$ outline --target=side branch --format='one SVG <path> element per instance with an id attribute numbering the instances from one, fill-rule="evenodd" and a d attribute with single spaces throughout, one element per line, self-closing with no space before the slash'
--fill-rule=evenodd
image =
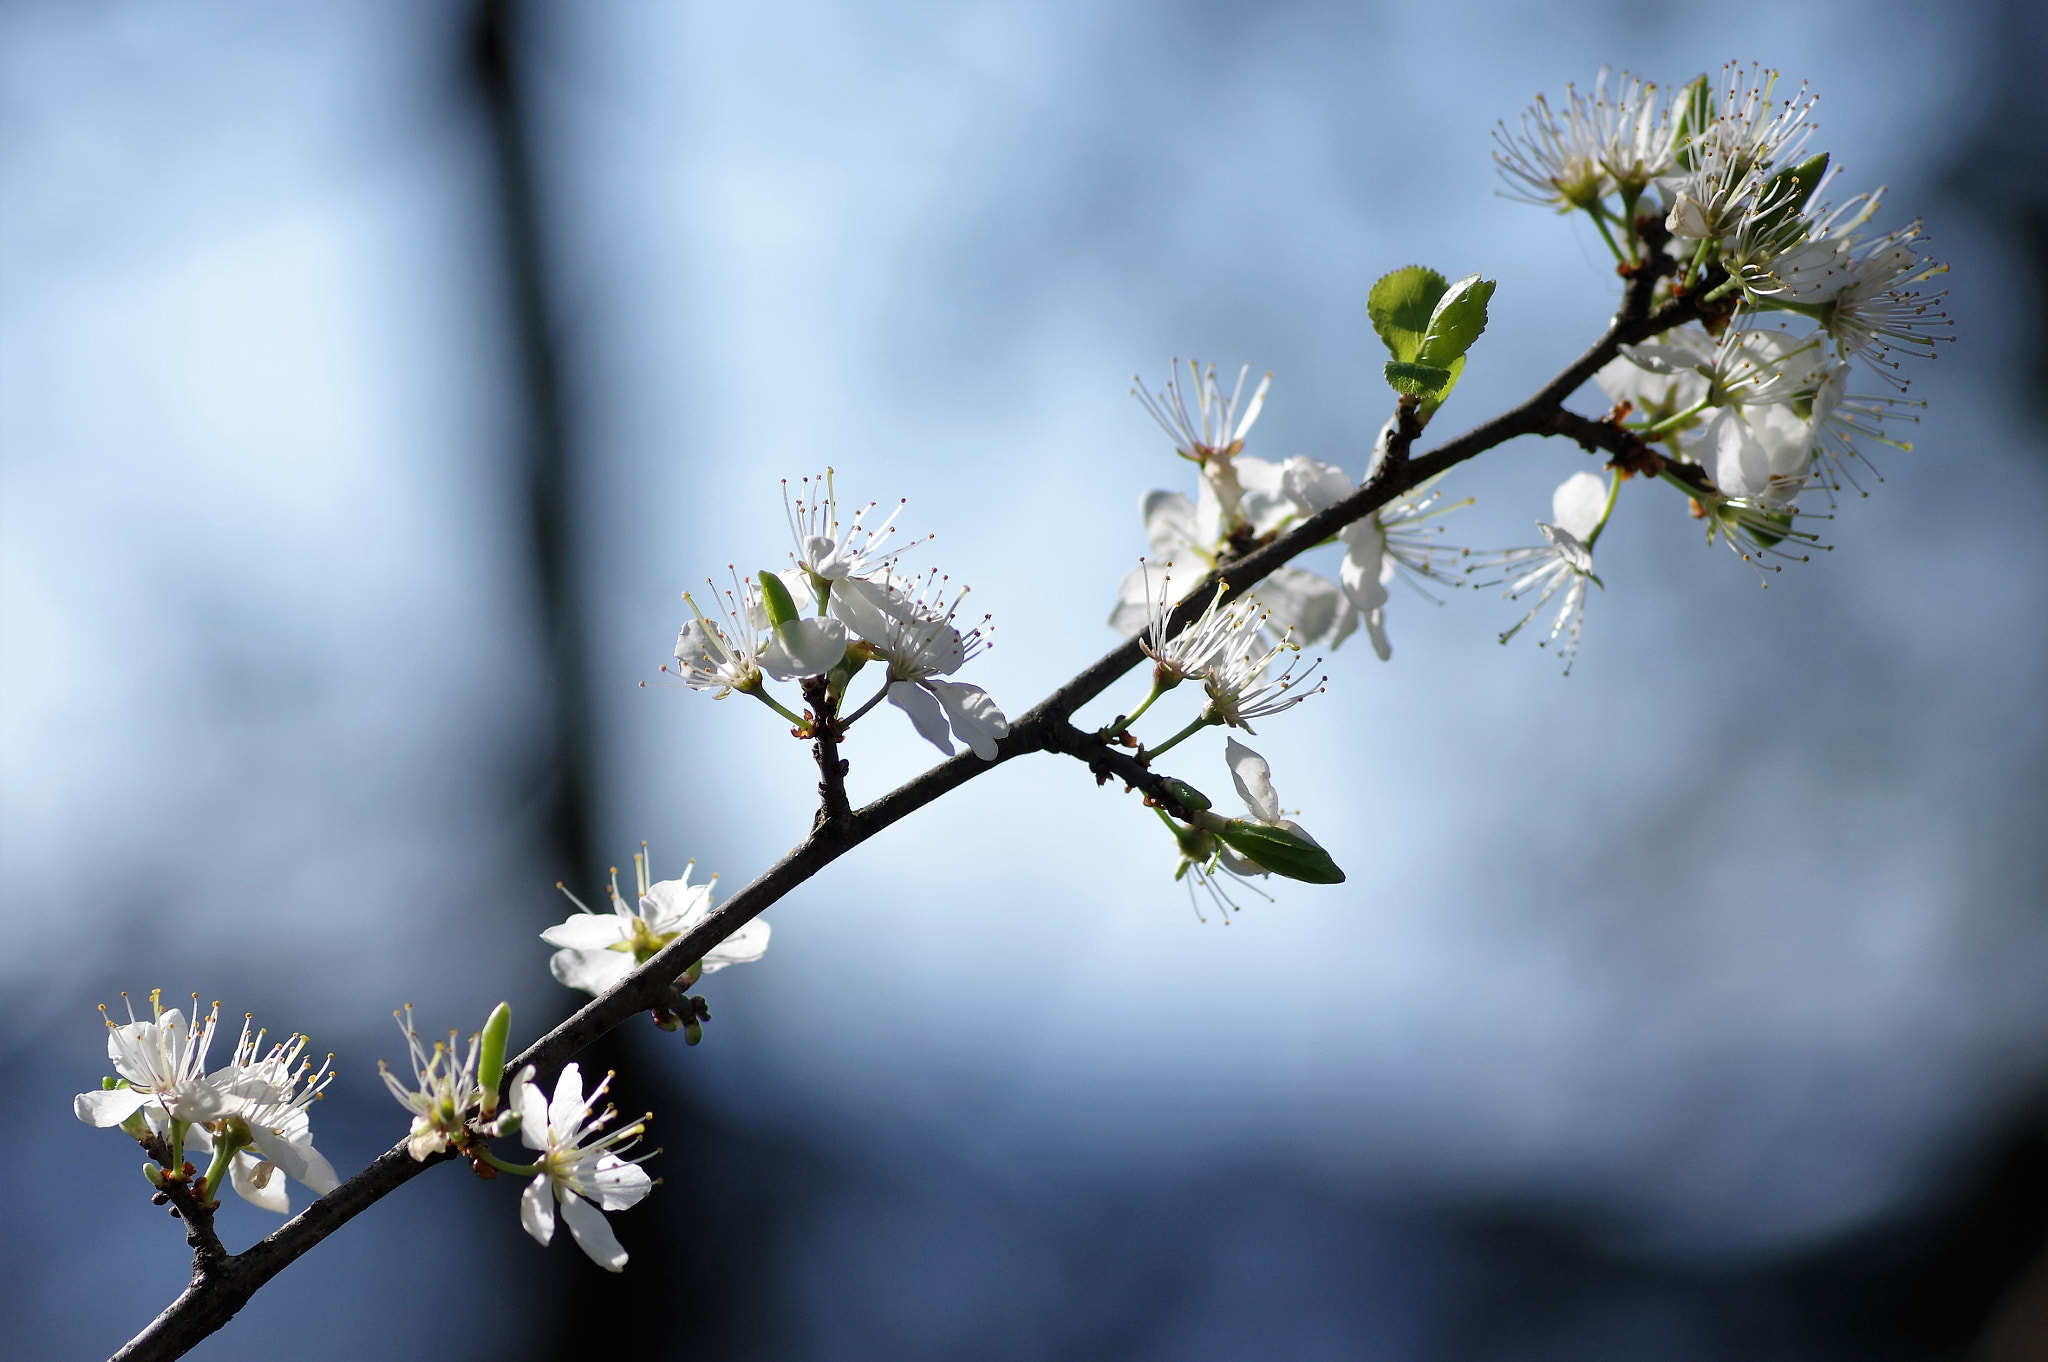
<path id="1" fill-rule="evenodd" d="M 545 1081 L 581 1050 L 634 1015 L 668 1005 L 672 983 L 716 945 L 828 865 L 875 834 L 1006 760 L 1045 750 L 1074 756 L 1098 774 L 1123 780 L 1172 813 L 1184 813 L 1162 780 L 1131 756 L 1070 724 L 1071 716 L 1142 662 L 1143 654 L 1135 638 L 1116 646 L 1015 721 L 991 762 L 964 751 L 860 809 L 846 811 L 843 782 L 835 778 L 837 742 L 819 744 L 824 808 L 810 836 L 615 987 L 581 1008 L 507 1064 L 508 1077 L 530 1064 Z M 1174 609 L 1170 627 L 1182 628 L 1202 611 L 1220 585 L 1239 592 L 1433 476 L 1522 435 L 1563 435 L 1616 452 L 1608 441 L 1630 433 L 1564 410 L 1562 403 L 1628 344 L 1647 339 L 1702 315 L 1693 297 L 1681 297 L 1650 312 L 1651 293 L 1672 262 L 1659 250 L 1629 278 L 1622 308 L 1601 339 L 1526 402 L 1424 454 L 1409 458 L 1406 449 L 1420 431 L 1412 413 L 1400 413 L 1388 454 L 1353 494 L 1296 525 L 1292 530 L 1223 565 Z M 260 1286 L 355 1215 L 445 1156 L 415 1162 L 402 1142 L 245 1252 L 201 1267 L 189 1288 L 115 1357 L 123 1362 L 177 1358 L 228 1321 Z"/>

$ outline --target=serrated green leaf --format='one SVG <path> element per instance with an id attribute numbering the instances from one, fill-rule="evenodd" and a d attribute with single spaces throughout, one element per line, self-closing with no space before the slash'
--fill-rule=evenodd
<path id="1" fill-rule="evenodd" d="M 1428 330 L 1430 318 L 1449 286 L 1440 274 L 1426 267 L 1410 266 L 1389 273 L 1376 282 L 1368 296 L 1368 312 L 1374 326 L 1395 361 L 1406 362 L 1415 360 Z"/>
<path id="2" fill-rule="evenodd" d="M 1449 397 L 1459 381 L 1466 364 L 1466 356 L 1460 355 L 1446 366 L 1449 374 L 1449 380 L 1432 395 L 1424 396 L 1421 403 L 1420 416 L 1425 423 Z"/>
<path id="3" fill-rule="evenodd" d="M 1428 322 L 1424 339 L 1415 358 L 1421 363 L 1446 369 L 1452 361 L 1462 357 L 1486 327 L 1488 303 L 1497 285 L 1474 274 L 1452 284 L 1435 306 Z"/>
<path id="4" fill-rule="evenodd" d="M 1384 370 L 1387 383 L 1400 393 L 1425 399 L 1434 396 L 1453 382 L 1454 376 L 1451 368 L 1411 362 L 1388 361 Z"/>
<path id="5" fill-rule="evenodd" d="M 1234 820 L 1217 832 L 1222 841 L 1238 853 L 1272 873 L 1303 882 L 1322 884 L 1344 883 L 1346 876 L 1323 848 L 1307 838 L 1273 825 Z"/>

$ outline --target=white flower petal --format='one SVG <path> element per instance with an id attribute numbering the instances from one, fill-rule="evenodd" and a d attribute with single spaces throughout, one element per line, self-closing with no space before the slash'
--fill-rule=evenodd
<path id="1" fill-rule="evenodd" d="M 1599 522 L 1606 505 L 1608 488 L 1604 480 L 1594 473 L 1579 472 L 1566 479 L 1553 493 L 1553 525 L 1570 533 L 1575 540 L 1583 541 Z"/>
<path id="2" fill-rule="evenodd" d="M 629 1257 L 620 1245 L 601 1211 L 574 1193 L 563 1190 L 561 1205 L 562 1214 L 578 1247 L 598 1266 L 615 1273 L 622 1271 Z"/>
<path id="3" fill-rule="evenodd" d="M 543 1245 L 550 1243 L 555 1227 L 554 1201 L 549 1177 L 544 1173 L 535 1177 L 521 1193 L 520 1217 L 522 1226 L 530 1236 Z"/>
<path id="4" fill-rule="evenodd" d="M 897 681 L 891 683 L 888 690 L 889 700 L 908 714 L 917 732 L 950 757 L 953 751 L 948 735 L 948 725 L 945 714 L 937 699 L 927 691 L 910 682 Z"/>
<path id="5" fill-rule="evenodd" d="M 601 950 L 614 943 L 629 939 L 631 935 L 630 920 L 613 913 L 590 913 L 578 912 L 563 922 L 540 932 L 541 939 L 551 945 L 574 950 Z"/>
<path id="6" fill-rule="evenodd" d="M 631 953 L 605 949 L 592 951 L 578 950 L 562 950 L 555 953 L 549 961 L 550 972 L 557 981 L 568 987 L 596 996 L 608 990 L 626 977 L 634 967 L 634 959 Z"/>
<path id="7" fill-rule="evenodd" d="M 535 1067 L 527 1064 L 515 1078 L 509 1095 L 511 1107 L 519 1113 L 521 1120 L 521 1138 L 526 1147 L 536 1150 L 547 1149 L 547 1130 L 548 1108 L 546 1096 L 533 1080 Z"/>
<path id="8" fill-rule="evenodd" d="M 1298 568 L 1284 567 L 1274 572 L 1251 589 L 1250 594 L 1271 613 L 1270 626 L 1276 634 L 1292 627 L 1295 642 L 1303 646 L 1314 646 L 1330 642 L 1337 630 L 1342 612 L 1349 606 L 1340 586 L 1317 575 Z"/>
<path id="9" fill-rule="evenodd" d="M 710 974 L 731 964 L 750 963 L 762 959 L 768 947 L 772 930 L 770 924 L 759 919 L 753 919 L 705 954 L 703 958 L 703 973 Z"/>
<path id="10" fill-rule="evenodd" d="M 879 646 L 887 646 L 897 625 L 911 618 L 913 613 L 908 598 L 892 586 L 862 578 L 847 577 L 834 583 L 830 595 L 830 612 L 858 637 Z"/>
<path id="11" fill-rule="evenodd" d="M 100 1128 L 118 1126 L 150 1100 L 147 1091 L 131 1088 L 91 1091 L 78 1094 L 74 1100 L 74 1113 L 81 1122 Z"/>
<path id="12" fill-rule="evenodd" d="M 594 1160 L 592 1166 L 578 1169 L 577 1182 L 602 1209 L 609 1211 L 623 1210 L 636 1204 L 650 1193 L 654 1181 L 640 1165 L 606 1152 Z"/>
<path id="13" fill-rule="evenodd" d="M 1226 743 L 1226 757 L 1237 791 L 1255 818 L 1264 823 L 1277 823 L 1280 818 L 1279 800 L 1271 782 L 1269 765 L 1260 754 L 1231 738 Z"/>
<path id="14" fill-rule="evenodd" d="M 936 696 L 950 723 L 953 736 L 966 744 L 983 760 L 992 762 L 998 754 L 997 741 L 1010 731 L 1007 719 L 993 700 L 981 688 L 967 684 L 930 680 L 924 686 Z"/>
<path id="15" fill-rule="evenodd" d="M 640 900 L 641 914 L 651 930 L 661 933 L 686 931 L 708 916 L 712 906 L 710 885 L 690 884 L 681 878 L 656 882 Z"/>
<path id="16" fill-rule="evenodd" d="M 558 1133 L 574 1129 L 588 1109 L 578 1062 L 571 1061 L 561 1070 L 555 1090 L 547 1111 L 547 1124 Z"/>
<path id="17" fill-rule="evenodd" d="M 825 673 L 842 660 L 846 650 L 846 627 L 840 620 L 812 617 L 795 621 L 776 631 L 759 656 L 763 670 L 774 679 L 789 681 Z M 835 599 L 840 590 L 835 588 Z"/>
<path id="18" fill-rule="evenodd" d="M 1343 499 L 1354 490 L 1350 478 L 1340 468 L 1303 456 L 1296 456 L 1287 460 L 1283 466 L 1284 485 L 1286 493 L 1304 515 L 1312 515 Z"/>
<path id="19" fill-rule="evenodd" d="M 258 1207 L 282 1215 L 290 1211 L 287 1179 L 281 1170 L 244 1150 L 237 1152 L 230 1164 L 230 1180 L 234 1190 L 245 1200 Z"/>
<path id="20" fill-rule="evenodd" d="M 1154 489 L 1143 495 L 1140 505 L 1141 518 L 1154 558 L 1191 564 L 1198 558 L 1206 565 L 1213 550 L 1213 537 L 1205 539 L 1198 534 L 1196 507 L 1181 493 Z"/>

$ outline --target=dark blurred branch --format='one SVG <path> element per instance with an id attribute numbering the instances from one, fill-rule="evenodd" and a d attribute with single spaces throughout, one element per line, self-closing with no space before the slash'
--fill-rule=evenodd
<path id="1" fill-rule="evenodd" d="M 964 751 L 858 810 L 820 818 L 809 836 L 695 927 L 507 1063 L 507 1079 L 531 1065 L 544 1083 L 575 1056 L 635 1015 L 671 1005 L 673 984 L 712 948 L 851 849 L 907 816 L 1012 757 L 1051 751 L 1080 759 L 1100 777 L 1117 777 L 1172 812 L 1180 809 L 1168 787 L 1135 757 L 1070 724 L 1071 716 L 1140 664 L 1145 655 L 1134 638 L 1109 651 L 1014 722 L 991 762 Z M 1593 428 L 1619 429 L 1566 411 L 1562 403 L 1628 344 L 1641 341 L 1701 316 L 1693 298 L 1681 297 L 1651 311 L 1652 290 L 1671 264 L 1660 248 L 1628 282 L 1622 308 L 1601 338 L 1528 401 L 1421 456 L 1384 459 L 1354 493 L 1211 574 L 1171 614 L 1170 629 L 1182 628 L 1200 614 L 1219 587 L 1242 591 L 1429 478 L 1522 435 L 1587 437 Z M 252 1248 L 196 1275 L 193 1284 L 116 1358 L 157 1362 L 178 1357 L 223 1325 L 262 1284 L 348 1219 L 421 1171 L 400 1144 Z"/>

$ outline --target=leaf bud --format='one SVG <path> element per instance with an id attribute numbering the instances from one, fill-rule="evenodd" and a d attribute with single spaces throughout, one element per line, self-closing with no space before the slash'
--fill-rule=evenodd
<path id="1" fill-rule="evenodd" d="M 1162 783 L 1163 789 L 1185 809 L 1195 811 L 1209 810 L 1212 806 L 1211 801 L 1199 791 L 1184 782 L 1174 778 L 1166 778 Z"/>

